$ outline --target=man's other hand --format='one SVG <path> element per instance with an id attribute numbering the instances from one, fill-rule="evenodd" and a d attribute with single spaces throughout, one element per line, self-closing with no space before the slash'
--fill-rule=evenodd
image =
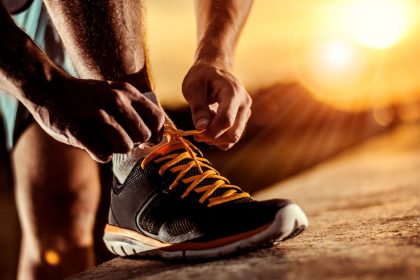
<path id="1" fill-rule="evenodd" d="M 208 143 L 214 145 L 223 150 L 227 150 L 237 143 L 244 131 L 247 122 L 251 114 L 251 105 L 252 101 L 249 95 L 239 80 L 231 74 L 228 70 L 220 68 L 210 63 L 196 63 L 191 68 L 184 79 L 182 88 L 184 96 L 189 103 L 192 111 L 192 116 L 195 127 L 199 130 L 207 130 L 202 134 L 196 136 L 196 140 Z"/>

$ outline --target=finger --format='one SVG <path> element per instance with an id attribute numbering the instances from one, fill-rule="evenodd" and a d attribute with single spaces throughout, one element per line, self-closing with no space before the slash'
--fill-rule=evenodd
<path id="1" fill-rule="evenodd" d="M 222 145 L 216 146 L 221 150 L 226 151 L 232 148 L 235 144 L 227 144 L 226 145 Z"/>
<path id="2" fill-rule="evenodd" d="M 222 142 L 223 144 L 219 146 L 224 149 L 229 148 L 230 148 L 234 145 L 230 145 L 237 143 L 243 134 L 244 131 L 247 123 L 251 114 L 251 113 L 250 109 L 244 107 L 240 107 L 238 111 L 237 117 L 235 122 L 233 126 L 221 136 L 217 138 L 218 142 Z"/>
<path id="3" fill-rule="evenodd" d="M 117 87 L 118 87 L 124 90 L 131 102 L 131 105 L 137 113 L 141 118 L 143 122 L 148 128 L 151 133 L 151 137 L 148 138 L 154 143 L 158 143 L 161 141 L 163 134 L 163 128 L 165 121 L 165 114 L 162 108 L 157 104 L 156 104 L 138 91 L 135 87 L 128 83 L 117 83 Z"/>
<path id="4" fill-rule="evenodd" d="M 211 114 L 210 109 L 207 102 L 202 100 L 195 100 L 194 102 L 190 103 L 191 110 L 194 126 L 195 126 L 197 130 L 203 130 L 207 129 L 211 119 Z"/>
<path id="5" fill-rule="evenodd" d="M 197 142 L 206 142 L 207 144 L 215 146 L 222 150 L 226 150 L 232 148 L 240 139 L 244 132 L 247 123 L 251 114 L 251 110 L 248 107 L 244 106 L 238 110 L 238 114 L 235 123 L 232 128 L 227 131 L 222 135 L 216 139 L 204 138 L 199 138 Z"/>
<path id="6" fill-rule="evenodd" d="M 209 106 L 209 102 L 206 94 L 202 94 L 197 91 L 195 95 L 191 98 L 188 101 L 191 109 L 192 117 L 194 125 L 197 130 L 206 130 L 209 125 L 212 115 L 211 110 Z"/>
<path id="7" fill-rule="evenodd" d="M 107 141 L 102 133 L 97 129 L 95 129 L 95 125 L 86 125 L 90 128 L 74 133 L 76 138 L 80 142 L 83 149 L 87 151 L 92 158 L 93 159 L 98 162 L 103 163 L 109 162 L 112 158 L 112 150 L 111 146 Z"/>
<path id="8" fill-rule="evenodd" d="M 208 128 L 210 122 L 212 117 L 211 110 L 209 104 L 208 96 L 206 87 L 199 83 L 185 83 L 185 80 L 182 88 L 184 96 L 188 102 L 191 108 L 192 118 L 194 125 L 197 130 L 204 130 Z"/>
<path id="9" fill-rule="evenodd" d="M 139 115 L 130 104 L 124 108 L 120 108 L 119 112 L 115 114 L 115 117 L 118 122 L 124 129 L 130 137 L 133 143 L 144 143 L 150 140 L 151 136 L 151 132 L 142 119 Z"/>
<path id="10" fill-rule="evenodd" d="M 199 133 L 201 134 L 194 135 L 194 140 L 197 142 L 207 142 L 213 140 L 209 138 L 203 133 Z M 215 110 L 214 106 L 210 106 L 210 115 L 211 115 L 210 119 L 213 119 L 216 114 L 217 108 Z"/>
<path id="11" fill-rule="evenodd" d="M 115 118 L 107 113 L 103 110 L 100 110 L 99 115 L 100 113 L 100 128 L 105 138 L 111 146 L 113 153 L 126 153 L 133 149 L 134 144 L 133 143 L 129 136 L 119 123 L 115 119 Z"/>
<path id="12" fill-rule="evenodd" d="M 104 134 L 106 138 L 111 145 L 113 154 L 114 153 L 126 153 L 132 150 L 134 146 L 133 142 L 128 135 L 120 125 L 115 121 L 115 123 L 110 123 L 104 124 Z"/>
<path id="13" fill-rule="evenodd" d="M 132 101 L 132 106 L 135 110 L 140 116 L 145 126 L 150 131 L 150 135 L 149 140 L 154 143 L 159 143 L 162 139 L 165 120 L 165 114 L 163 110 L 159 107 L 149 101 L 147 101 L 151 103 L 149 104 L 136 101 Z"/>
<path id="14" fill-rule="evenodd" d="M 216 115 L 211 122 L 205 134 L 208 137 L 214 139 L 218 138 L 234 125 L 237 115 L 239 107 L 239 102 L 230 89 L 224 87 L 219 94 L 219 106 Z"/>

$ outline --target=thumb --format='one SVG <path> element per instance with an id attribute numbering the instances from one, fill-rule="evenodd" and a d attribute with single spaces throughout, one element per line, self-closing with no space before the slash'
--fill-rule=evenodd
<path id="1" fill-rule="evenodd" d="M 197 130 L 206 130 L 209 125 L 211 118 L 211 112 L 209 107 L 208 104 L 204 103 L 201 103 L 191 104 L 192 118 L 195 126 Z"/>

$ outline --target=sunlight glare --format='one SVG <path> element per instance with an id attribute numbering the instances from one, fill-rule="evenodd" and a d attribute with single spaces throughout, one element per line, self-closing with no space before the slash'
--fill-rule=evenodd
<path id="1" fill-rule="evenodd" d="M 296 48 L 294 64 L 296 74 L 299 80 L 313 95 L 318 100 L 334 106 L 349 110 L 356 109 L 355 100 L 359 101 L 365 98 L 365 92 L 368 90 L 375 79 L 379 63 L 372 51 L 345 38 L 329 36 L 324 36 L 315 36 Z"/>
<path id="2" fill-rule="evenodd" d="M 340 41 L 332 41 L 325 45 L 324 50 L 324 57 L 326 64 L 327 64 L 332 68 L 342 68 L 347 67 L 351 64 L 352 56 L 352 49 L 346 44 Z"/>
<path id="3" fill-rule="evenodd" d="M 411 19 L 412 21 L 411 10 L 412 6 L 408 0 L 359 0 L 357 1 L 351 1 L 344 10 L 346 23 L 349 33 L 360 43 L 373 48 L 383 49 L 388 48 L 398 43 L 408 32 L 411 26 Z"/>

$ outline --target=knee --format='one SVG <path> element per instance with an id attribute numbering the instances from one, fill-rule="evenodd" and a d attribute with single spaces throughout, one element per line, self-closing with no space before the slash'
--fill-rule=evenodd
<path id="1" fill-rule="evenodd" d="M 65 277 L 93 266 L 95 262 L 93 244 L 93 229 L 95 220 L 96 208 L 96 203 L 94 198 L 84 197 L 82 193 L 73 191 L 68 188 L 56 186 L 56 190 L 42 193 L 38 192 L 30 203 L 30 211 L 26 211 L 20 215 L 22 224 L 23 235 L 19 275 L 25 275 L 26 272 L 32 275 L 37 275 L 32 279 L 56 279 Z M 37 189 L 32 184 L 31 189 Z"/>
<path id="2" fill-rule="evenodd" d="M 31 222 L 35 237 L 43 244 L 49 244 L 42 247 L 57 246 L 64 248 L 69 244 L 73 246 L 80 247 L 89 246 L 92 242 L 92 237 L 99 195 L 92 190 L 87 190 L 93 186 L 83 186 L 86 188 L 80 191 L 62 186 L 55 186 L 55 188 L 45 188 L 45 184 L 42 190 L 49 190 L 45 192 L 35 192 L 31 201 L 32 207 L 30 207 L 32 213 L 28 213 L 32 216 Z M 33 191 L 37 188 L 32 187 Z"/>
<path id="3" fill-rule="evenodd" d="M 32 273 L 38 269 L 49 271 L 71 268 L 82 268 L 93 263 L 93 230 L 100 191 L 100 187 L 98 167 L 83 151 L 69 147 L 52 139 L 35 126 L 31 126 L 22 136 L 15 148 L 13 156 L 13 163 L 15 174 L 15 185 L 17 205 L 23 233 L 21 271 L 28 271 Z M 42 277 L 38 279 L 48 279 L 48 277 Z"/>

